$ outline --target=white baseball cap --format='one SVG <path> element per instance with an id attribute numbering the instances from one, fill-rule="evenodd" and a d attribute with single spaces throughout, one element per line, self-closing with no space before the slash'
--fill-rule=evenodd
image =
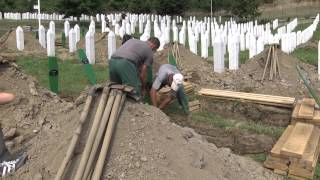
<path id="1" fill-rule="evenodd" d="M 176 73 L 173 77 L 173 81 L 171 85 L 171 89 L 175 91 L 178 91 L 179 87 L 179 86 L 183 84 L 183 75 L 179 73 L 177 75 Z"/>

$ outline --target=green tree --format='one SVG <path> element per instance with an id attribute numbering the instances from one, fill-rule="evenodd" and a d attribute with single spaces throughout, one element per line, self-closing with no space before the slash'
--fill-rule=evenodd
<path id="1" fill-rule="evenodd" d="M 130 12 L 137 13 L 148 13 L 152 12 L 152 6 L 150 2 L 151 1 L 145 0 L 132 0 L 128 2 L 128 9 Z"/>
<path id="2" fill-rule="evenodd" d="M 71 16 L 80 17 L 82 13 L 83 14 L 94 15 L 102 11 L 101 6 L 102 8 L 102 0 L 59 0 L 56 6 L 58 10 L 59 13 L 63 14 L 67 17 Z"/>
<path id="3" fill-rule="evenodd" d="M 254 18 L 260 15 L 259 11 L 258 13 L 258 8 L 261 3 L 261 0 L 227 0 L 223 1 L 223 6 L 225 10 L 229 11 L 229 13 L 237 18 L 244 20 L 249 20 Z"/>
<path id="4" fill-rule="evenodd" d="M 183 14 L 188 6 L 189 0 L 163 0 L 159 1 L 155 0 L 153 2 L 155 5 L 155 11 L 159 14 L 164 15 L 168 14 L 169 15 L 178 15 Z"/>

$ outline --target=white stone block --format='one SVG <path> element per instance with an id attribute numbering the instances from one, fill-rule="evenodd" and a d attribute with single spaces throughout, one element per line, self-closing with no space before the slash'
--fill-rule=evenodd
<path id="1" fill-rule="evenodd" d="M 16 30 L 16 40 L 17 48 L 19 51 L 23 51 L 24 49 L 24 34 L 23 30 L 19 25 Z"/>
<path id="2" fill-rule="evenodd" d="M 76 42 L 78 43 L 80 40 L 80 28 L 78 24 L 77 23 L 74 27 L 74 29 L 76 36 Z"/>
<path id="3" fill-rule="evenodd" d="M 90 64 L 95 64 L 95 43 L 94 34 L 93 32 L 89 30 L 86 34 L 85 38 L 86 50 L 86 54 Z"/>
<path id="4" fill-rule="evenodd" d="M 73 28 L 69 31 L 68 35 L 69 33 L 69 51 L 70 53 L 74 53 L 77 49 L 77 44 L 76 33 L 74 29 Z"/>
<path id="5" fill-rule="evenodd" d="M 214 72 L 219 73 L 223 73 L 224 71 L 224 54 L 223 52 L 224 44 L 221 37 L 217 35 L 214 41 L 213 48 L 214 49 L 213 54 L 214 71 Z"/>
<path id="6" fill-rule="evenodd" d="M 68 37 L 70 29 L 70 25 L 69 21 L 65 21 L 64 26 L 64 32 L 66 37 Z"/>
<path id="7" fill-rule="evenodd" d="M 52 21 L 50 21 L 49 26 L 49 28 L 51 31 L 52 32 L 55 34 L 55 23 Z"/>
<path id="8" fill-rule="evenodd" d="M 53 29 L 49 29 L 47 32 L 47 56 L 52 57 L 56 56 L 55 55 L 55 35 L 53 31 L 51 30 Z"/>
<path id="9" fill-rule="evenodd" d="M 45 29 L 43 25 L 41 25 L 38 31 L 39 35 L 38 33 L 39 38 L 39 42 L 41 46 L 41 47 L 46 48 L 46 34 Z"/>
<path id="10" fill-rule="evenodd" d="M 108 59 L 110 60 L 112 55 L 116 50 L 116 40 L 115 33 L 112 31 L 110 31 L 108 35 Z"/>

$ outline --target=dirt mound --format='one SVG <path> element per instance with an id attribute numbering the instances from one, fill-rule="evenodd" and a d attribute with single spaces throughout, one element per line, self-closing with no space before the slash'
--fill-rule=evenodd
<path id="1" fill-rule="evenodd" d="M 192 74 L 192 82 L 198 85 L 198 87 L 238 91 L 245 92 L 260 93 L 265 94 L 286 96 L 290 96 L 294 97 L 307 95 L 308 93 L 301 80 L 296 69 L 296 65 L 301 66 L 308 74 L 311 82 L 319 91 L 320 85 L 317 79 L 317 69 L 315 66 L 303 63 L 294 57 L 285 53 L 278 49 L 277 52 L 280 65 L 282 79 L 278 78 L 273 81 L 265 80 L 261 83 L 261 79 L 266 61 L 268 50 L 266 50 L 248 61 L 244 64 L 240 65 L 240 69 L 236 71 L 231 71 L 226 68 L 226 72 L 221 74 L 215 73 L 213 71 L 213 64 L 206 60 L 192 53 L 184 47 L 180 45 L 181 60 L 182 64 L 181 68 L 183 72 Z M 171 50 L 168 48 L 163 51 L 156 54 L 154 69 L 155 73 L 161 64 L 167 63 L 167 53 Z M 269 77 L 268 72 L 265 77 Z"/>
<path id="2" fill-rule="evenodd" d="M 170 122 L 168 117 L 156 108 L 149 106 L 127 102 L 118 124 L 108 165 L 105 174 L 105 178 L 128 179 L 210 179 L 214 178 L 221 179 L 277 179 L 277 177 L 252 160 L 232 154 L 229 149 L 218 149 L 215 145 L 207 143 L 203 138 L 190 129 L 184 129 Z M 25 166 L 8 179 L 34 179 L 38 176 L 48 180 L 53 178 L 66 152 L 69 143 L 79 119 L 79 115 L 83 107 L 85 96 L 81 95 L 75 103 L 68 103 L 48 91 L 37 86 L 33 78 L 23 74 L 13 66 L 6 64 L 0 64 L 1 77 L 0 82 L 1 86 L 0 90 L 16 94 L 17 98 L 12 104 L 1 106 L 0 111 L 2 115 L 1 122 L 5 132 L 13 128 L 17 128 L 16 136 L 11 144 L 10 150 L 16 152 L 27 151 L 29 158 Z M 79 159 L 79 154 L 83 147 L 83 142 L 80 142 L 75 159 Z M 91 113 L 91 117 L 95 114 Z"/>

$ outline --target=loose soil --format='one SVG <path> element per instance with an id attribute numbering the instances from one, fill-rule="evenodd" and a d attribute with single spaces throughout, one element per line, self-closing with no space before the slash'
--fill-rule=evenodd
<path id="1" fill-rule="evenodd" d="M 192 130 L 187 128 L 182 128 L 170 122 L 168 117 L 158 109 L 153 107 L 128 101 L 120 118 L 115 135 L 113 146 L 105 172 L 104 179 L 198 179 L 210 179 L 214 178 L 221 179 L 280 179 L 272 173 L 266 170 L 259 164 L 245 157 L 235 155 L 228 149 L 224 148 L 220 149 L 208 142 Z M 76 129 L 85 98 L 85 92 L 73 103 L 69 103 L 44 89 L 37 86 L 33 78 L 22 73 L 12 65 L 0 63 L 1 77 L 0 81 L 1 91 L 12 92 L 18 97 L 13 103 L 1 106 L 0 111 L 2 115 L 1 123 L 5 133 L 12 128 L 16 128 L 17 132 L 12 140 L 6 143 L 11 144 L 10 151 L 14 152 L 27 151 L 29 159 L 21 169 L 7 179 L 35 179 L 39 178 L 48 179 L 53 178 L 65 154 L 74 130 Z M 76 150 L 75 167 L 84 144 L 82 140 Z M 73 175 L 69 169 L 67 179 Z"/>

